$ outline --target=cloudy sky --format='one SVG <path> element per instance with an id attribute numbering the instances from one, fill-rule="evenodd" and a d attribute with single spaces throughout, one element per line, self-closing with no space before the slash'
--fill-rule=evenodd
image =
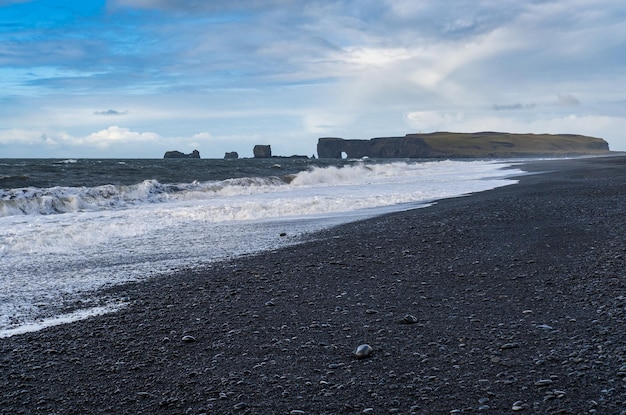
<path id="1" fill-rule="evenodd" d="M 350 139 L 433 131 L 494 131 L 585 134 L 607 139 L 612 150 L 626 150 L 626 3 L 620 0 L 151 0 L 0 0 L 0 157 L 161 157 L 166 150 L 199 150 L 203 158 L 221 158 L 226 151 L 237 151 L 243 157 L 251 156 L 253 144 L 270 144 L 275 155 L 314 154 L 318 136 L 336 136 Z"/>

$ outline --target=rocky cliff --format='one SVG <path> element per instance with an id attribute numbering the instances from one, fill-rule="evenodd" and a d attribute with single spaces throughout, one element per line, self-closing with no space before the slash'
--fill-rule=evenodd
<path id="1" fill-rule="evenodd" d="M 320 138 L 317 147 L 318 157 L 323 158 L 340 158 L 344 156 L 351 158 L 369 157 L 374 158 L 481 158 L 490 157 L 503 158 L 512 157 L 567 156 L 602 154 L 609 152 L 608 142 L 600 138 L 579 135 L 563 134 L 519 134 L 495 132 L 461 133 L 438 132 L 426 134 L 408 134 L 402 137 L 383 137 L 366 140 L 349 140 L 331 137 Z"/>
<path id="2" fill-rule="evenodd" d="M 271 149 L 271 145 L 255 145 L 253 149 L 253 152 L 254 158 L 268 158 L 272 157 Z"/>
<path id="3" fill-rule="evenodd" d="M 179 151 L 168 151 L 164 154 L 164 158 L 194 158 L 199 159 L 200 155 L 198 150 L 193 150 L 193 152 L 189 154 L 185 154 Z"/>

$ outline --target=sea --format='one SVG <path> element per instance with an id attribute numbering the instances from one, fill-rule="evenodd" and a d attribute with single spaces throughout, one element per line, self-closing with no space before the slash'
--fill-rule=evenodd
<path id="1" fill-rule="evenodd" d="M 104 288 L 170 274 L 176 270 L 207 266 L 218 261 L 301 243 L 319 230 L 396 211 L 425 207 L 440 199 L 454 197 L 517 183 L 514 177 L 523 174 L 511 160 L 460 160 L 271 158 L 258 159 L 0 159 L 0 339 L 117 310 L 127 306 L 126 299 L 105 297 L 99 294 Z"/>

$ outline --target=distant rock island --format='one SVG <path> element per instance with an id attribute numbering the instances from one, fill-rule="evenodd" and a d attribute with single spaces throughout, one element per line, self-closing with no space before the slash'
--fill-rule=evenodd
<path id="1" fill-rule="evenodd" d="M 270 158 L 272 157 L 271 146 L 269 145 L 255 145 L 253 149 L 253 152 L 254 158 Z"/>
<path id="2" fill-rule="evenodd" d="M 603 155 L 609 152 L 609 145 L 604 139 L 587 136 L 567 134 L 521 134 L 497 132 L 460 133 L 448 132 L 436 132 L 424 134 L 408 134 L 402 137 L 382 137 L 369 139 L 353 140 L 331 137 L 318 138 L 317 150 L 319 158 L 359 158 L 363 157 L 380 158 L 492 158 L 555 156 Z"/>
<path id="3" fill-rule="evenodd" d="M 193 150 L 193 152 L 189 154 L 185 154 L 179 151 L 168 151 L 164 154 L 164 158 L 189 158 L 200 159 L 200 154 L 198 150 Z"/>

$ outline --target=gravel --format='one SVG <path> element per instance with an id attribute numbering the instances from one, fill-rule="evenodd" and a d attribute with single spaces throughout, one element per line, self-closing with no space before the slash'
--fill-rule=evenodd
<path id="1" fill-rule="evenodd" d="M 433 206 L 328 229 L 297 246 L 177 272 L 163 278 L 111 288 L 104 295 L 129 298 L 131 305 L 119 312 L 0 340 L 0 414 L 343 414 L 442 413 L 626 414 L 626 156 L 525 163 L 523 170 L 544 173 L 522 176 L 520 184 L 439 202 Z M 354 355 L 359 345 L 371 346 L 366 359 Z"/>

